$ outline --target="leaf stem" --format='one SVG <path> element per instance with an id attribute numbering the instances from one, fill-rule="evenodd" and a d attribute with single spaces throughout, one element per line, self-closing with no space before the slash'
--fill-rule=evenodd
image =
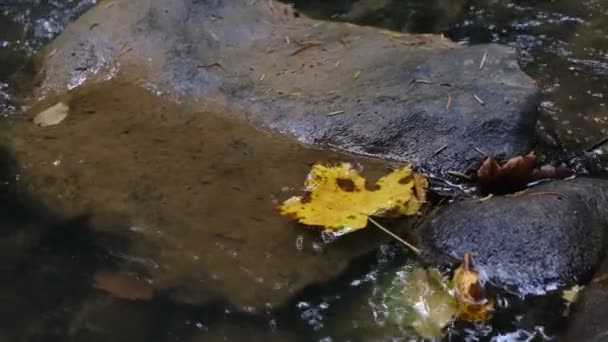
<path id="1" fill-rule="evenodd" d="M 400 242 L 411 250 L 418 255 L 422 254 L 421 253 L 420 250 L 411 244 L 404 240 L 381 225 L 376 221 L 370 217 L 368 217 L 368 220 L 378 228 L 395 239 Z"/>

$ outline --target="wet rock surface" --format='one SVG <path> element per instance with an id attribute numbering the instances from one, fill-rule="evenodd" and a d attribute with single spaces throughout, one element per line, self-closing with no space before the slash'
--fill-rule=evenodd
<path id="1" fill-rule="evenodd" d="M 608 182 L 600 179 L 580 178 L 570 180 L 556 181 L 536 186 L 517 196 L 500 196 L 483 201 L 477 200 L 466 200 L 446 206 L 427 219 L 419 230 L 421 245 L 428 259 L 437 264 L 455 264 L 465 252 L 477 253 L 474 259 L 477 266 L 484 271 L 493 285 L 523 294 L 541 294 L 562 285 L 574 284 L 587 278 L 604 256 L 604 248 L 606 221 L 604 204 L 608 195 Z"/>
<path id="2" fill-rule="evenodd" d="M 465 171 L 481 161 L 482 156 L 475 148 L 492 155 L 505 156 L 520 154 L 529 151 L 536 121 L 536 90 L 533 81 L 519 70 L 513 49 L 494 45 L 459 47 L 440 36 L 399 34 L 346 24 L 316 21 L 303 17 L 282 4 L 273 2 L 228 0 L 216 2 L 148 0 L 128 1 L 119 0 L 97 6 L 73 24 L 40 55 L 41 85 L 37 94 L 61 94 L 88 81 L 104 80 L 119 73 L 157 92 L 185 102 L 199 102 L 202 108 L 210 102 L 229 108 L 233 115 L 291 135 L 303 142 L 398 160 L 407 160 L 434 171 L 456 170 Z"/>

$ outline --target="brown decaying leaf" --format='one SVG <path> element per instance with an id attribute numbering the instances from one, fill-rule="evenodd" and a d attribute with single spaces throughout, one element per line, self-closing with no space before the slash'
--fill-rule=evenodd
<path id="1" fill-rule="evenodd" d="M 488 157 L 477 171 L 477 179 L 479 183 L 483 184 L 487 184 L 495 182 L 500 176 L 500 168 L 501 168 L 494 158 Z"/>
<path id="2" fill-rule="evenodd" d="M 117 298 L 131 300 L 139 300 L 148 301 L 154 298 L 154 291 L 146 282 L 136 277 L 121 273 L 104 271 L 95 275 L 94 280 L 94 287 L 103 291 L 104 291 Z"/>
<path id="3" fill-rule="evenodd" d="M 510 159 L 501 167 L 493 157 L 488 157 L 477 171 L 477 180 L 481 187 L 483 193 L 496 193 L 494 194 L 508 193 L 524 189 L 531 178 L 532 173 L 537 163 L 537 159 L 535 153 L 531 152 L 524 156 L 518 156 Z"/>
<path id="4" fill-rule="evenodd" d="M 492 157 L 488 157 L 477 171 L 477 180 L 484 194 L 490 193 L 499 194 L 510 193 L 525 189 L 529 182 L 545 179 L 562 179 L 570 176 L 574 173 L 567 168 L 548 165 L 543 166 L 536 170 L 537 158 L 533 151 L 526 155 L 514 157 L 508 160 L 504 165 L 500 166 L 496 160 Z"/>
<path id="5" fill-rule="evenodd" d="M 518 182 L 525 179 L 530 176 L 535 167 L 537 162 L 537 158 L 534 152 L 530 152 L 530 153 L 524 156 L 518 156 L 510 159 L 503 165 L 501 169 L 502 177 L 512 182 Z"/>

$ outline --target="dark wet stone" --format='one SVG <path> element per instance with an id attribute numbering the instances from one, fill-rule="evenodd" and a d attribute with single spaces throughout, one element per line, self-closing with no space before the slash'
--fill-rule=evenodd
<path id="1" fill-rule="evenodd" d="M 571 308 L 570 320 L 568 330 L 564 341 L 572 342 L 579 341 L 608 341 L 608 261 L 604 261 L 595 274 L 591 282 L 579 292 L 578 297 Z"/>
<path id="2" fill-rule="evenodd" d="M 513 48 L 494 45 L 460 47 L 439 36 L 397 34 L 366 27 L 312 20 L 293 13 L 288 7 L 275 2 L 230 0 L 220 2 L 153 0 L 117 1 L 96 7 L 73 24 L 40 55 L 42 76 L 39 94 L 62 93 L 89 81 L 100 81 L 117 74 L 123 74 L 160 94 L 165 94 L 186 102 L 222 104 L 230 115 L 251 120 L 260 125 L 281 131 L 307 143 L 392 159 L 410 161 L 434 171 L 445 170 L 465 171 L 477 165 L 483 157 L 475 148 L 490 154 L 504 157 L 529 152 L 536 121 L 537 92 L 533 81 L 518 68 Z M 486 63 L 480 67 L 484 54 Z"/>
<path id="3" fill-rule="evenodd" d="M 474 261 L 487 275 L 490 281 L 497 286 L 521 293 L 542 293 L 558 286 L 572 284 L 583 279 L 594 269 L 602 258 L 606 224 L 606 212 L 604 206 L 608 196 L 608 182 L 604 180 L 584 178 L 557 181 L 536 186 L 518 197 L 495 197 L 486 201 L 468 200 L 446 206 L 426 220 L 419 232 L 421 246 L 427 258 L 433 263 L 452 265 L 457 262 L 465 252 L 477 253 Z"/>

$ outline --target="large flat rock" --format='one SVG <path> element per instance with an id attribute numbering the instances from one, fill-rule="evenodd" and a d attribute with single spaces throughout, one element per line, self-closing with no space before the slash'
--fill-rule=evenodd
<path id="1" fill-rule="evenodd" d="M 406 160 L 434 171 L 456 170 L 464 171 L 476 165 L 484 157 L 477 150 L 504 157 L 529 151 L 536 121 L 537 93 L 533 81 L 518 68 L 514 51 L 507 47 L 492 45 L 461 47 L 440 36 L 402 34 L 346 24 L 311 20 L 274 1 L 114 0 L 99 5 L 74 23 L 40 55 L 40 85 L 36 96 L 64 93 L 87 82 L 104 80 L 119 74 L 156 92 L 184 102 L 198 102 L 201 108 L 211 102 L 231 109 L 232 114 L 293 136 L 302 142 L 398 160 Z"/>
<path id="2" fill-rule="evenodd" d="M 3 143 L 11 148 L 19 165 L 19 187 L 24 194 L 35 195 L 37 201 L 61 218 L 86 217 L 94 230 L 116 235 L 129 242 L 126 246 L 108 246 L 110 253 L 123 261 L 120 267 L 150 280 L 157 293 L 165 294 L 181 302 L 200 304 L 219 298 L 230 301 L 240 309 L 256 309 L 279 304 L 306 286 L 331 279 L 347 267 L 351 259 L 369 251 L 389 238 L 375 230 L 365 231 L 325 246 L 317 229 L 308 229 L 278 214 L 276 207 L 281 201 L 299 193 L 311 164 L 318 161 L 353 160 L 350 156 L 306 148 L 279 135 L 260 132 L 246 123 L 227 119 L 208 109 L 204 112 L 164 100 L 139 87 L 119 80 L 80 89 L 62 100 L 71 108 L 68 117 L 57 126 L 39 127 L 29 120 L 5 121 Z M 376 161 L 360 159 L 371 177 L 387 172 L 387 166 Z"/>

